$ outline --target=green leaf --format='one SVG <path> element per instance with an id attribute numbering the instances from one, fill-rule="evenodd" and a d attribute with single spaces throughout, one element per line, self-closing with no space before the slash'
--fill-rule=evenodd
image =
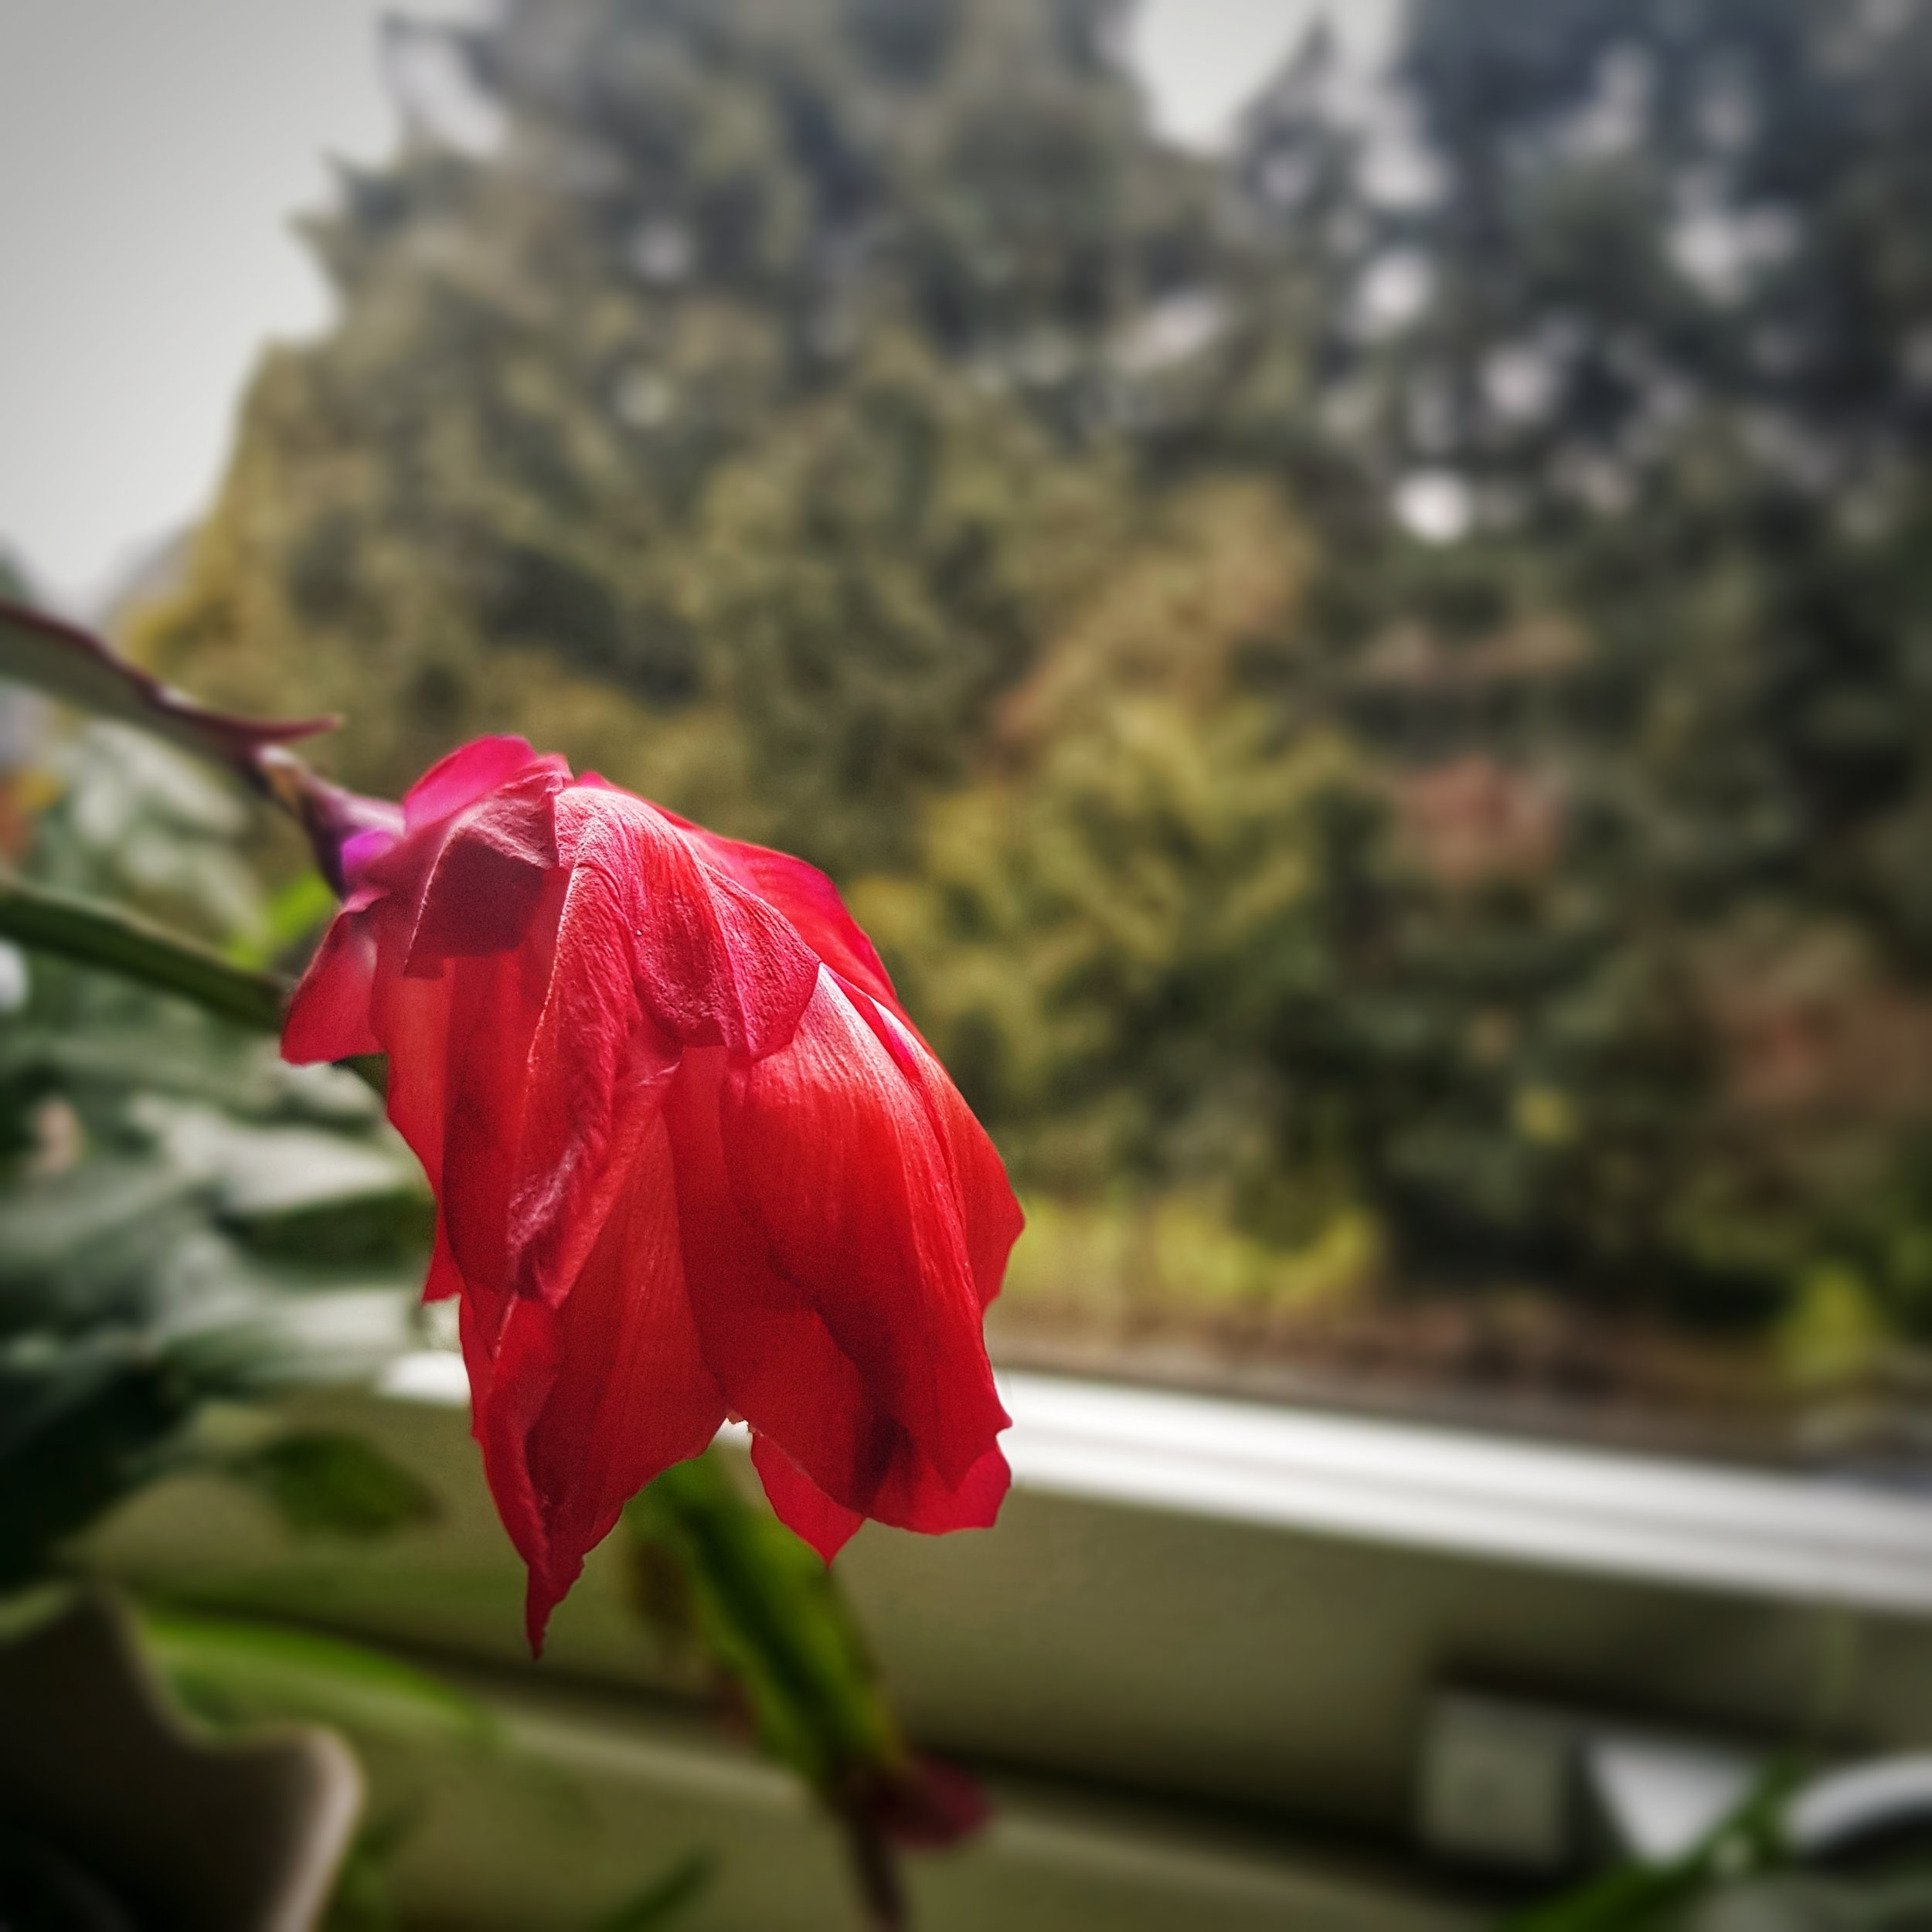
<path id="1" fill-rule="evenodd" d="M 236 965 L 217 952 L 132 913 L 32 883 L 10 873 L 0 873 L 0 937 L 182 997 L 223 1019 L 259 1031 L 279 1032 L 286 998 L 286 986 L 272 975 Z"/>
<path id="2" fill-rule="evenodd" d="M 302 1264 L 308 1268 L 375 1267 L 386 1264 L 405 1262 L 419 1269 L 434 1236 L 434 1201 L 422 1190 L 349 1198 L 334 1204 L 267 1216 L 236 1224 L 250 1253 Z"/>
<path id="3" fill-rule="evenodd" d="M 1510 1922 L 1503 1932 L 1664 1932 L 1668 1921 L 1664 1915 L 1696 1896 L 1702 1887 L 1702 1877 L 1689 1869 L 1675 1866 L 1656 1869 L 1628 1865 L 1560 1900 L 1539 1906 Z"/>
<path id="4" fill-rule="evenodd" d="M 312 869 L 304 872 L 275 893 L 269 903 L 262 936 L 257 942 L 237 944 L 230 948 L 230 955 L 240 964 L 265 967 L 281 954 L 305 940 L 328 923 L 337 909 L 337 896 L 320 872 Z"/>
<path id="5" fill-rule="evenodd" d="M 267 1718 L 305 1718 L 402 1744 L 496 1750 L 505 1742 L 502 1726 L 488 1708 L 441 1679 L 371 1647 L 271 1623 L 189 1615 L 142 1606 L 138 1614 L 145 1641 L 168 1685 L 182 1703 L 206 1721 L 223 1728 Z"/>
<path id="6" fill-rule="evenodd" d="M 128 1111 L 133 1122 L 184 1171 L 206 1175 L 216 1185 L 220 1210 L 227 1217 L 247 1223 L 288 1213 L 427 1191 L 418 1165 L 400 1141 L 352 1137 L 311 1125 L 268 1125 L 240 1121 L 219 1109 L 158 1096 L 138 1097 Z"/>
<path id="7" fill-rule="evenodd" d="M 407 1526 L 433 1522 L 440 1513 L 434 1495 L 414 1475 L 361 1437 L 338 1431 L 292 1432 L 221 1464 L 224 1474 L 260 1494 L 294 1531 L 301 1533 L 323 1532 L 365 1539 L 385 1536 Z"/>
<path id="8" fill-rule="evenodd" d="M 353 1074 L 381 1100 L 387 1100 L 388 1062 L 386 1054 L 363 1054 L 348 1056 L 335 1064 Z"/>
<path id="9" fill-rule="evenodd" d="M 418 1811 L 400 1809 L 369 1821 L 359 1828 L 338 1869 L 335 1886 L 321 1926 L 321 1932 L 400 1932 L 404 1922 L 394 1896 L 392 1874 L 393 1862 L 420 1822 Z"/>
<path id="10" fill-rule="evenodd" d="M 146 730 L 199 757 L 226 766 L 259 782 L 264 756 L 274 748 L 333 728 L 335 720 L 256 721 L 228 716 L 199 706 L 124 660 L 100 640 L 72 625 L 18 604 L 0 600 L 0 677 L 25 682 L 87 712 Z"/>
<path id="11" fill-rule="evenodd" d="M 672 1556 L 689 1583 L 692 1629 L 713 1659 L 743 1692 L 761 1747 L 831 1798 L 868 1770 L 891 1774 L 905 1767 L 909 1753 L 878 1683 L 859 1627 L 835 1580 L 820 1558 L 764 1509 L 747 1500 L 717 1451 L 668 1470 L 630 1507 L 626 1520 L 645 1551 Z"/>
<path id="12" fill-rule="evenodd" d="M 154 1281 L 185 1226 L 200 1224 L 206 1189 L 205 1182 L 153 1158 L 114 1158 L 87 1161 L 66 1173 L 35 1179 L 0 1192 L 0 1335 L 39 1324 L 65 1330 L 87 1322 L 124 1316 L 151 1300 Z"/>
<path id="13" fill-rule="evenodd" d="M 641 1893 L 595 1922 L 590 1932 L 655 1932 L 657 1928 L 671 1924 L 709 1889 L 716 1878 L 716 1859 L 711 1852 L 699 1850 L 687 1855 Z"/>
<path id="14" fill-rule="evenodd" d="M 1678 1924 L 1680 1911 L 1738 1881 L 1775 1868 L 1786 1859 L 1780 1826 L 1784 1808 L 1798 1774 L 1791 1764 L 1774 1766 L 1735 1809 L 1694 1846 L 1676 1859 L 1655 1864 L 1626 1862 L 1567 1895 L 1541 1903 L 1509 1920 L 1502 1932 L 1668 1932 Z"/>
<path id="15" fill-rule="evenodd" d="M 153 1471 L 158 1452 L 185 1420 L 185 1406 L 179 1386 L 141 1349 L 117 1338 L 104 1338 L 52 1352 L 12 1350 L 0 1359 L 0 1592 L 19 1588 L 43 1577 L 59 1545 L 81 1532 Z"/>
<path id="16" fill-rule="evenodd" d="M 319 1287 L 231 1249 L 210 1244 L 199 1259 L 205 1267 L 199 1293 L 175 1314 L 159 1337 L 168 1363 L 206 1392 L 260 1396 L 293 1387 L 335 1385 L 364 1381 L 411 1345 L 420 1277 L 415 1270 L 364 1285 Z"/>

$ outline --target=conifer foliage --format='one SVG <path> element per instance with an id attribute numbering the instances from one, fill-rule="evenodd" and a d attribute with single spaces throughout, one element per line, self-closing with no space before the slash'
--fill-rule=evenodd
<path id="1" fill-rule="evenodd" d="M 342 309 L 326 338 L 264 362 L 224 488 L 179 592 L 144 620 L 138 648 L 212 702 L 355 714 L 342 775 L 391 791 L 463 736 L 513 729 L 721 828 L 801 851 L 853 887 L 925 1025 L 1039 1197 L 1185 1196 L 1274 1254 L 1354 1253 L 1358 1287 L 1517 1284 L 1804 1340 L 1932 1322 L 1932 1223 L 1914 1203 L 1932 1107 L 1932 893 L 1927 874 L 1932 253 L 1920 216 L 1932 179 L 1932 5 L 1922 0 L 1413 0 L 1386 71 L 1366 77 L 1317 33 L 1257 97 L 1224 155 L 1183 155 L 1158 139 L 1124 63 L 1114 0 L 511 0 L 483 26 L 397 29 L 389 52 L 413 131 L 393 165 L 349 174 L 312 234 Z"/>

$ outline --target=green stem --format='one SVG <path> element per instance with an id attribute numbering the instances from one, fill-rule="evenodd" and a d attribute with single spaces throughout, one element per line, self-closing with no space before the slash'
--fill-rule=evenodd
<path id="1" fill-rule="evenodd" d="M 132 913 L 102 906 L 0 872 L 0 937 L 179 995 L 226 1019 L 255 1030 L 275 1033 L 281 1026 L 287 988 L 277 976 L 236 966 L 212 950 Z"/>
<path id="2" fill-rule="evenodd" d="M 28 684 L 84 711 L 154 733 L 189 753 L 225 765 L 260 789 L 274 792 L 270 760 L 275 748 L 332 728 L 334 719 L 260 720 L 234 717 L 202 706 L 128 662 L 100 639 L 46 613 L 0 599 L 0 677 Z"/>
<path id="3" fill-rule="evenodd" d="M 872 1932 L 904 1932 L 907 1906 L 896 1853 L 876 1816 L 876 1801 L 892 1781 L 911 1775 L 910 1757 L 872 1672 L 857 1621 L 842 1590 L 818 1558 L 760 1507 L 747 1500 L 716 1451 L 665 1470 L 634 1505 L 630 1519 L 634 1533 L 681 1563 L 696 1607 L 695 1631 L 715 1663 L 745 1698 L 761 1747 L 807 1780 L 840 1824 Z"/>

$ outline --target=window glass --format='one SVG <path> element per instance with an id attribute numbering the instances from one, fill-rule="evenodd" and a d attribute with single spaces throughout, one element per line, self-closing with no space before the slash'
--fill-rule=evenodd
<path id="1" fill-rule="evenodd" d="M 388 159 L 344 170 L 307 227 L 334 317 L 257 366 L 205 512 L 110 600 L 128 648 L 209 702 L 271 715 L 349 714 L 335 775 L 390 797 L 457 741 L 512 730 L 726 832 L 798 852 L 837 879 L 925 1032 L 1001 1145 L 1030 1218 L 990 1332 L 1005 1361 L 1777 1456 L 1914 1453 L 1908 1413 L 1932 1309 L 1931 256 L 1923 213 L 1932 7 L 1417 5 L 1308 33 L 1213 140 L 1196 139 L 1200 79 L 1158 8 L 1128 35 L 1111 0 L 517 1 L 465 20 L 393 29 L 384 58 L 405 136 Z M 15 760 L 23 851 L 47 761 Z M 163 909 L 194 896 L 158 875 L 134 886 Z"/>

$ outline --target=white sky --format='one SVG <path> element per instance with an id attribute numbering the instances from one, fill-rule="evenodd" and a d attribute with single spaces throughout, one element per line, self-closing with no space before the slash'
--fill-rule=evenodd
<path id="1" fill-rule="evenodd" d="M 383 13 L 460 14 L 473 0 L 0 0 L 0 543 L 21 559 L 43 593 L 84 610 L 141 552 L 196 515 L 219 478 L 239 393 L 264 338 L 310 334 L 328 318 L 323 287 L 289 222 L 327 197 L 327 156 L 381 157 L 396 131 L 375 59 L 376 22 Z M 1183 139 L 1210 141 L 1283 56 L 1325 0 L 1142 0 L 1132 43 L 1163 124 Z M 1352 37 L 1380 38 L 1396 0 L 1328 0 Z"/>

